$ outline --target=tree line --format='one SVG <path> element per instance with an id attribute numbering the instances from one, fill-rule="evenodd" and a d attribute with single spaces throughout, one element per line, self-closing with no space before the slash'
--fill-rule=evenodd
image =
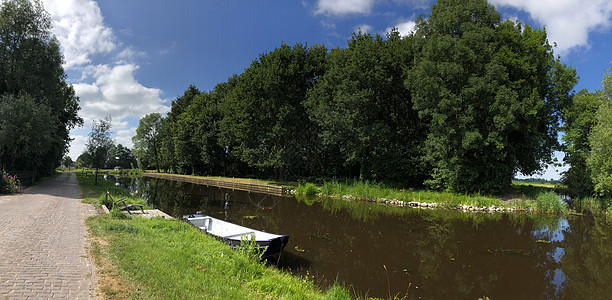
<path id="1" fill-rule="evenodd" d="M 361 32 L 352 34 L 346 48 L 327 49 L 324 45 L 282 45 L 270 52 L 261 54 L 242 74 L 232 76 L 209 92 L 203 91 L 192 85 L 174 101 L 166 118 L 155 112 L 141 119 L 134 141 L 136 154 L 142 166 L 177 173 L 208 175 L 272 177 L 280 179 L 323 177 L 355 178 L 406 187 L 423 187 L 455 191 L 496 193 L 508 188 L 515 173 L 532 174 L 551 161 L 553 151 L 560 148 L 557 137 L 565 108 L 572 105 L 572 90 L 577 81 L 576 70 L 561 63 L 548 42 L 546 32 L 518 22 L 506 20 L 485 0 L 454 1 L 440 0 L 432 7 L 429 15 L 420 17 L 413 33 L 403 37 L 394 29 L 384 37 Z"/>
<path id="2" fill-rule="evenodd" d="M 11 173 L 30 172 L 36 178 L 53 173 L 66 152 L 70 141 L 69 132 L 72 128 L 82 125 L 82 119 L 78 116 L 79 102 L 71 85 L 66 84 L 66 77 L 62 65 L 63 59 L 57 39 L 51 33 L 51 24 L 50 17 L 40 1 L 20 0 L 7 0 L 1 2 L 0 9 L 0 169 Z"/>

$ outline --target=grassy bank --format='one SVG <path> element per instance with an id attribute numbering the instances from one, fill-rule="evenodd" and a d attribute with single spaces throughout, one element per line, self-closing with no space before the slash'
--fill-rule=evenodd
<path id="1" fill-rule="evenodd" d="M 348 293 L 341 287 L 335 286 L 326 291 L 320 290 L 311 282 L 304 278 L 299 278 L 260 263 L 256 255 L 246 248 L 240 249 L 231 249 L 224 244 L 179 220 L 130 218 L 121 213 L 112 210 L 110 214 L 89 218 L 87 222 L 92 238 L 91 252 L 97 265 L 98 286 L 104 298 L 113 299 L 304 299 L 350 299 Z M 116 187 L 105 184 L 93 185 L 93 179 L 79 175 L 79 181 L 86 201 L 93 202 L 100 200 L 100 195 L 108 189 L 112 189 L 114 194 L 121 195 L 122 191 Z"/>
<path id="2" fill-rule="evenodd" d="M 144 206 L 144 209 L 152 209 L 147 206 L 144 200 L 140 198 L 132 196 L 127 189 L 116 186 L 111 182 L 104 180 L 101 175 L 98 178 L 98 184 L 95 184 L 95 180 L 94 175 L 83 172 L 77 172 L 77 178 L 82 191 L 83 203 L 91 203 L 100 206 L 104 203 L 106 191 L 110 192 L 112 198 L 116 201 L 122 198 L 127 198 L 126 204 L 139 204 Z"/>
<path id="3" fill-rule="evenodd" d="M 475 195 L 468 195 L 445 192 L 407 190 L 390 188 L 380 184 L 356 181 L 330 181 L 318 185 L 311 183 L 299 184 L 295 191 L 296 195 L 314 195 L 372 201 L 395 204 L 400 203 L 411 203 L 415 205 L 429 204 L 450 209 L 477 210 L 498 210 L 511 211 L 515 210 L 550 213 L 566 213 L 570 211 L 557 194 L 553 192 L 553 187 L 521 185 L 513 185 L 513 191 L 518 194 L 505 201 L 498 197 Z"/>

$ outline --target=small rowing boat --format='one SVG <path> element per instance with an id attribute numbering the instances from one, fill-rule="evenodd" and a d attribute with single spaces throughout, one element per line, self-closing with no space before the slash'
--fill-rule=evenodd
<path id="1" fill-rule="evenodd" d="M 201 230 L 223 241 L 233 248 L 240 246 L 242 241 L 254 241 L 259 249 L 263 251 L 262 259 L 270 260 L 274 259 L 277 263 L 284 248 L 288 242 L 290 236 L 269 233 L 253 229 L 215 218 L 205 215 L 198 211 L 196 214 L 184 215 L 183 220 Z"/>

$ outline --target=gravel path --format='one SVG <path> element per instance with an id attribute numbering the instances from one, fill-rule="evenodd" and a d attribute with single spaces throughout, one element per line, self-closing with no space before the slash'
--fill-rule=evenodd
<path id="1" fill-rule="evenodd" d="M 20 194 L 0 196 L 0 299 L 45 299 L 49 298 L 68 299 L 95 299 L 95 287 L 94 266 L 86 251 L 89 244 L 87 229 L 84 222 L 87 217 L 97 214 L 93 206 L 80 203 L 81 192 L 74 173 L 63 173 L 59 176 L 29 188 Z"/>

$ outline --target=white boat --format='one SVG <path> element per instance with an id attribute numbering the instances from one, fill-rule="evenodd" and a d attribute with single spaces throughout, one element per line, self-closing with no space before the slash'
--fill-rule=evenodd
<path id="1" fill-rule="evenodd" d="M 255 241 L 257 247 L 263 251 L 262 259 L 270 260 L 274 259 L 277 263 L 284 248 L 288 242 L 290 236 L 269 233 L 253 229 L 215 218 L 210 216 L 204 215 L 200 212 L 195 213 L 197 214 L 184 215 L 183 220 L 203 231 L 225 242 L 232 247 L 238 247 L 244 241 Z"/>

